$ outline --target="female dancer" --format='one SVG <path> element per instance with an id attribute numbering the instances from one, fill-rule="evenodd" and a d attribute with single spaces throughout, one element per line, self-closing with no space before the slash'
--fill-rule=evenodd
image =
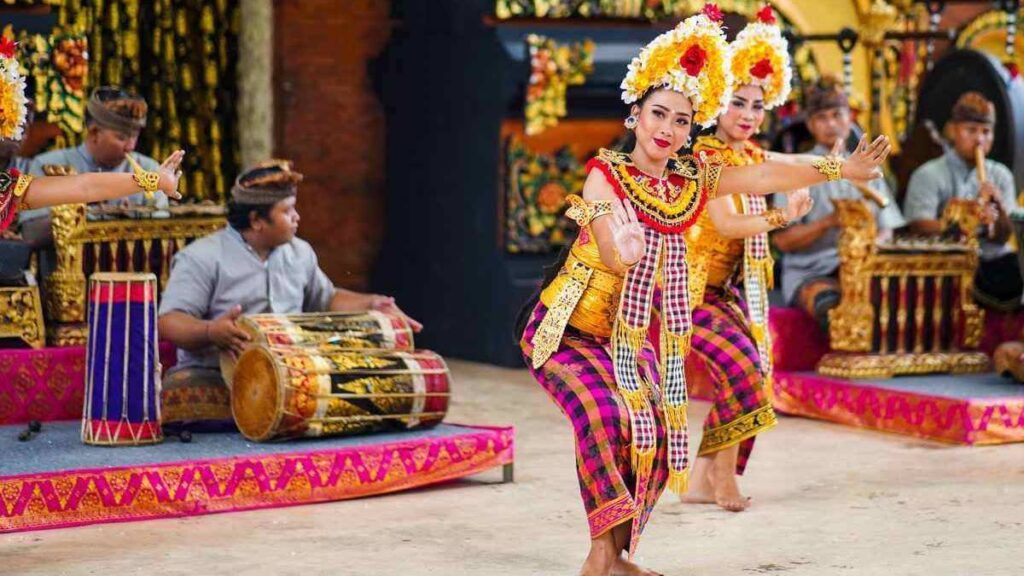
<path id="1" fill-rule="evenodd" d="M 768 210 L 764 197 L 746 194 L 712 200 L 697 224 L 687 231 L 686 238 L 689 248 L 694 351 L 704 362 L 715 384 L 715 402 L 707 417 L 689 492 L 682 498 L 684 502 L 715 503 L 730 511 L 742 511 L 750 504 L 740 493 L 735 476 L 743 473 L 757 434 L 777 424 L 770 401 L 771 349 L 768 326 L 767 291 L 771 286 L 773 263 L 768 247 L 768 231 L 784 226 L 808 213 L 812 204 L 805 191 L 798 197 L 792 194 L 785 210 Z M 715 134 L 697 138 L 693 151 L 713 151 L 729 166 L 748 166 L 763 163 L 767 154 L 751 139 L 763 121 L 765 112 L 785 102 L 790 90 L 791 74 L 788 50 L 770 6 L 765 6 L 733 41 L 730 66 L 733 76 L 733 93 L 728 109 L 719 118 Z"/>
<path id="2" fill-rule="evenodd" d="M 19 209 L 38 208 L 71 203 L 87 203 L 129 196 L 143 190 L 149 194 L 162 189 L 170 198 L 181 199 L 176 189 L 180 174 L 179 167 L 185 152 L 179 150 L 170 155 L 156 172 L 145 171 L 136 165 L 133 174 L 94 173 L 71 176 L 47 177 L 34 178 L 13 168 L 0 171 L 0 233 L 12 224 Z M 25 95 L 25 83 L 15 59 L 15 44 L 11 39 L 0 38 L 0 112 L 0 139 L 21 139 L 27 116 L 27 101 Z"/>
<path id="3" fill-rule="evenodd" d="M 625 125 L 635 132 L 636 144 L 628 154 L 603 150 L 587 164 L 590 171 L 581 197 L 570 197 L 569 215 L 582 227 L 554 274 L 548 275 L 538 299 L 529 303 L 520 318 L 521 345 L 533 375 L 571 421 L 575 432 L 579 481 L 590 527 L 591 549 L 581 571 L 582 575 L 651 574 L 621 557 L 624 550 L 632 558 L 646 520 L 665 485 L 680 493 L 686 488 L 686 396 L 682 362 L 689 345 L 690 325 L 684 231 L 697 217 L 706 201 L 720 194 L 761 194 L 798 188 L 837 178 L 873 179 L 890 146 L 884 138 L 860 145 L 856 153 L 844 162 L 834 158 L 806 159 L 797 165 L 766 162 L 756 166 L 725 168 L 713 153 L 679 157 L 675 153 L 688 142 L 691 123 L 710 124 L 729 101 L 728 47 L 720 26 L 721 14 L 713 4 L 652 41 L 631 64 L 623 85 L 623 100 L 632 105 Z M 655 281 L 662 282 L 663 300 L 660 359 L 646 341 Z"/>

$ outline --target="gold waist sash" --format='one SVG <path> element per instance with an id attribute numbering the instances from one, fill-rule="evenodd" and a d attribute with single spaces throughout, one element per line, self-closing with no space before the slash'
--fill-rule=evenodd
<path id="1" fill-rule="evenodd" d="M 570 253 L 562 269 L 553 281 L 541 293 L 541 302 L 549 309 L 534 337 L 532 360 L 535 368 L 543 364 L 558 347 L 567 324 L 583 332 L 602 337 L 610 337 L 619 302 L 623 278 L 613 273 L 597 269 Z"/>
<path id="2" fill-rule="evenodd" d="M 733 250 L 725 251 L 715 251 L 708 255 L 708 265 L 707 285 L 717 287 L 722 287 L 734 276 L 743 256 L 743 244 L 741 240 L 738 243 L 739 252 L 735 254 Z"/>

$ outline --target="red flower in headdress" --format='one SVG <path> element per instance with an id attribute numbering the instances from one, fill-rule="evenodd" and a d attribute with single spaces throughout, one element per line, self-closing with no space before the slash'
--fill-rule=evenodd
<path id="1" fill-rule="evenodd" d="M 765 24 L 773 25 L 776 24 L 776 19 L 772 10 L 770 4 L 766 4 L 762 9 L 757 12 L 757 20 Z"/>
<path id="2" fill-rule="evenodd" d="M 679 61 L 680 64 L 690 76 L 697 76 L 703 68 L 706 62 L 707 56 L 705 50 L 695 43 L 686 51 Z"/>
<path id="3" fill-rule="evenodd" d="M 15 56 L 17 43 L 11 38 L 4 37 L 0 39 L 0 56 L 13 59 Z"/>
<path id="4" fill-rule="evenodd" d="M 724 18 L 723 14 L 720 8 L 714 3 L 708 2 L 703 8 L 702 13 L 712 21 L 720 23 L 723 22 Z"/>
<path id="5" fill-rule="evenodd" d="M 773 66 L 768 58 L 764 58 L 757 62 L 750 70 L 750 74 L 758 79 L 763 80 L 769 75 L 774 72 Z"/>
<path id="6" fill-rule="evenodd" d="M 1009 62 L 1005 64 L 1005 65 L 1010 75 L 1011 79 L 1016 79 L 1020 74 L 1019 67 L 1016 62 Z"/>

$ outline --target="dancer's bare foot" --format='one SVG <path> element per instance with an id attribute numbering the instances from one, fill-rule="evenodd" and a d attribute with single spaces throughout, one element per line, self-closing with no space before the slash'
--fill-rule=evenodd
<path id="1" fill-rule="evenodd" d="M 590 552 L 584 562 L 578 576 L 611 576 L 615 562 L 614 557 L 608 555 L 612 550 L 601 550 L 592 545 Z"/>
<path id="2" fill-rule="evenodd" d="M 591 548 L 578 576 L 610 576 L 616 561 L 624 547 L 615 540 L 616 532 L 623 527 L 618 527 L 596 538 L 591 540 Z M 628 535 L 628 524 L 624 526 Z"/>
<path id="3" fill-rule="evenodd" d="M 708 478 L 712 487 L 715 502 L 722 508 L 729 511 L 738 512 L 746 510 L 750 504 L 750 499 L 743 496 L 740 492 L 735 473 L 737 449 L 727 448 L 716 453 L 712 464 L 709 470 Z"/>
<path id="4" fill-rule="evenodd" d="M 611 574 L 613 576 L 663 576 L 662 574 L 648 569 L 643 568 L 631 562 L 620 556 L 615 561 Z"/>

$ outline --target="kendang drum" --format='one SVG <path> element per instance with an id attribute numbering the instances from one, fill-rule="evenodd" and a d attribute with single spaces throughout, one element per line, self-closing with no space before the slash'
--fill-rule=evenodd
<path id="1" fill-rule="evenodd" d="M 86 363 L 86 381 L 81 439 L 84 443 L 99 445 L 135 445 L 155 443 L 163 440 L 159 409 L 161 365 L 159 361 L 157 333 L 156 275 L 146 273 L 95 273 L 90 278 L 88 297 L 88 329 Z"/>
<path id="2" fill-rule="evenodd" d="M 245 351 L 238 361 L 232 384 L 232 411 L 237 427 L 247 439 L 258 441 L 303 437 L 334 436 L 429 427 L 441 423 L 447 411 L 450 392 L 449 370 L 441 356 L 429 351 L 414 351 L 288 348 L 258 345 Z"/>
<path id="3" fill-rule="evenodd" d="M 393 316 L 377 311 L 355 313 L 343 313 L 339 312 L 288 314 L 257 314 L 244 316 L 236 321 L 239 327 L 248 333 L 251 339 L 250 344 L 265 345 L 270 347 L 289 346 L 359 349 L 380 349 L 410 351 L 414 349 L 413 329 L 404 318 Z M 225 381 L 231 383 L 236 359 L 229 354 L 221 354 L 221 370 Z"/>

